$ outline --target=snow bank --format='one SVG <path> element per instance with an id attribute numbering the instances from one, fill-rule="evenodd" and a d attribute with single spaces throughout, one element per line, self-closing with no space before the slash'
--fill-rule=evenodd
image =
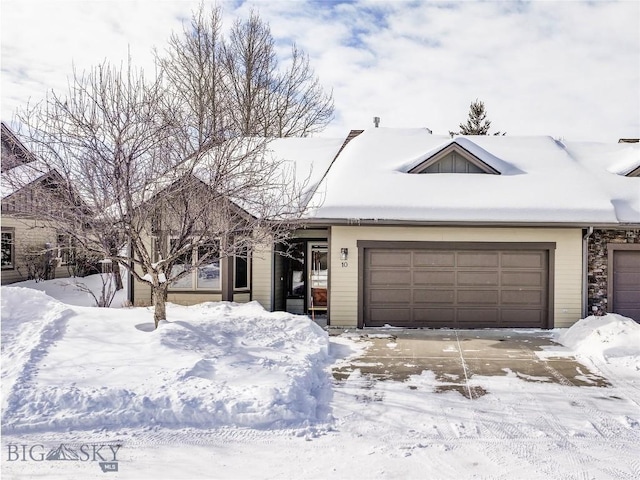
<path id="1" fill-rule="evenodd" d="M 113 429 L 136 426 L 198 427 L 237 426 L 255 428 L 298 428 L 330 420 L 331 383 L 326 368 L 329 362 L 327 333 L 306 317 L 265 311 L 259 304 L 207 303 L 189 307 L 168 305 L 168 321 L 153 331 L 153 312 L 148 308 L 106 309 L 67 306 L 41 293 L 24 288 L 2 287 L 2 332 L 3 430 L 8 431 L 45 431 L 68 429 Z"/>
<path id="2" fill-rule="evenodd" d="M 581 320 L 565 331 L 558 335 L 557 341 L 579 353 L 598 359 L 607 363 L 613 363 L 640 371 L 640 324 L 629 318 L 616 314 L 608 314 L 604 316 L 591 316 Z"/>
<path id="3" fill-rule="evenodd" d="M 43 354 L 51 343 L 62 334 L 66 325 L 66 320 L 72 312 L 68 309 L 66 305 L 53 299 L 42 292 L 27 288 L 15 287 L 2 287 L 1 303 L 2 321 L 1 329 L 2 383 L 2 408 L 5 412 L 11 399 L 15 402 L 24 389 L 24 385 L 29 382 L 36 371 L 35 366 L 42 358 Z"/>
<path id="4" fill-rule="evenodd" d="M 23 287 L 44 292 L 49 296 L 69 305 L 84 306 L 91 307 L 96 306 L 96 302 L 92 295 L 84 290 L 89 289 L 99 298 L 102 287 L 102 279 L 107 277 L 100 274 L 95 274 L 84 277 L 80 277 L 62 278 L 45 281 L 41 281 L 29 280 L 12 284 L 11 287 Z M 118 308 L 122 307 L 126 301 L 126 288 L 116 292 L 110 307 Z M 123 275 L 125 283 L 128 275 Z"/>

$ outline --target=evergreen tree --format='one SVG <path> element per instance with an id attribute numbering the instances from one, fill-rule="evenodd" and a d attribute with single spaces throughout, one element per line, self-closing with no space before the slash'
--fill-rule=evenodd
<path id="1" fill-rule="evenodd" d="M 460 131 L 456 132 L 451 131 L 449 132 L 452 137 L 455 135 L 489 135 L 489 129 L 491 125 L 491 121 L 486 119 L 487 115 L 485 108 L 484 102 L 477 99 L 470 104 L 469 116 L 466 122 L 459 124 Z M 502 132 L 496 132 L 492 135 L 500 135 Z M 501 134 L 506 135 L 506 132 Z"/>

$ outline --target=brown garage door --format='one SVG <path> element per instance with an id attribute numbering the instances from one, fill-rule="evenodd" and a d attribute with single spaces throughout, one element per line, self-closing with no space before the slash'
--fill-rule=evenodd
<path id="1" fill-rule="evenodd" d="M 549 250 L 523 250 L 519 244 L 511 244 L 509 248 L 495 249 L 428 249 L 364 248 L 363 322 L 365 326 L 437 327 L 468 328 L 507 327 L 552 328 L 549 316 Z"/>
<path id="2" fill-rule="evenodd" d="M 613 253 L 613 293 L 611 311 L 632 318 L 640 323 L 640 250 L 615 250 Z"/>

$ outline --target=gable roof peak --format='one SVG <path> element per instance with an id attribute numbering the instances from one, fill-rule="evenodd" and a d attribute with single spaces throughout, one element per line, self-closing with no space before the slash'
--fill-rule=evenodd
<path id="1" fill-rule="evenodd" d="M 4 172 L 18 166 L 26 164 L 35 161 L 36 157 L 32 154 L 5 123 L 0 121 L 1 127 L 2 157 L 1 162 L 1 170 Z"/>

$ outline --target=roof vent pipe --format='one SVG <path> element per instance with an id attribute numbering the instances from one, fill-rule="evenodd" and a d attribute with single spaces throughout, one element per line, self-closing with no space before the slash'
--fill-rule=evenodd
<path id="1" fill-rule="evenodd" d="M 378 128 L 380 123 L 380 117 L 377 117 L 377 116 L 373 118 L 373 120 L 375 128 Z"/>

